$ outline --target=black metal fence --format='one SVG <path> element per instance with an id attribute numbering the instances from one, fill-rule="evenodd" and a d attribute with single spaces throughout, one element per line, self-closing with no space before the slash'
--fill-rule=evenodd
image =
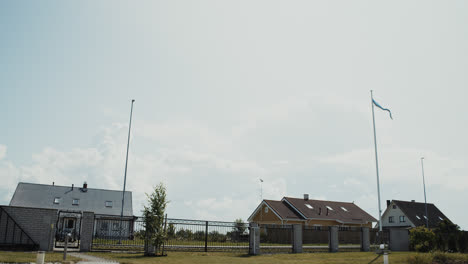
<path id="1" fill-rule="evenodd" d="M 92 245 L 92 250 L 120 250 L 139 251 L 143 251 L 144 247 L 145 231 L 143 219 L 138 217 L 121 219 L 118 217 L 96 215 L 94 221 L 94 225 Z"/>
<path id="2" fill-rule="evenodd" d="M 183 251 L 243 251 L 247 252 L 249 247 L 249 231 L 247 223 L 226 222 L 216 221 L 186 220 L 187 219 L 167 219 L 167 229 L 168 239 L 165 245 L 165 250 L 172 251 L 178 250 Z"/>
<path id="3" fill-rule="evenodd" d="M 1 206 L 0 208 L 0 249 L 17 250 L 35 250 L 38 248 L 38 244 L 32 240 L 32 239 L 16 222 Z"/>
<path id="4" fill-rule="evenodd" d="M 164 250 L 169 251 L 241 251 L 248 252 L 249 244 L 249 231 L 247 223 L 226 222 L 177 219 L 167 219 L 165 226 L 167 233 L 167 239 L 164 244 Z M 145 227 L 143 219 L 139 217 L 121 220 L 116 218 L 97 216 L 95 219 L 93 237 L 92 250 L 118 250 L 143 251 L 145 242 Z"/>
<path id="5" fill-rule="evenodd" d="M 302 235 L 303 239 L 303 252 L 329 252 L 329 227 L 325 226 L 303 226 L 303 231 Z"/>

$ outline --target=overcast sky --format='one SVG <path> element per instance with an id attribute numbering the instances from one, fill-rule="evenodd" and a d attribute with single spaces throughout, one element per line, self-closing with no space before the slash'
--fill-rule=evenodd
<path id="1" fill-rule="evenodd" d="M 169 201 L 168 217 L 232 221 L 237 218 L 247 219 L 260 201 L 260 177 L 263 181 L 263 198 L 280 200 L 283 196 L 302 197 L 306 192 L 313 198 L 356 203 L 372 215 L 378 217 L 370 90 L 381 105 L 392 110 L 394 121 L 386 113 L 376 108 L 376 124 L 380 166 L 382 207 L 387 199 L 424 201 L 420 158 L 424 156 L 428 200 L 464 229 L 468 228 L 466 204 L 468 184 L 468 117 L 466 110 L 468 75 L 468 5 L 465 1 L 171 1 L 11 1 L 0 2 L 0 197 L 0 204 L 8 204 L 19 181 L 64 185 L 88 183 L 89 188 L 122 189 L 130 102 L 135 99 L 126 189 L 133 191 L 134 215 L 140 215 L 145 196 L 159 182 L 166 184 Z"/>

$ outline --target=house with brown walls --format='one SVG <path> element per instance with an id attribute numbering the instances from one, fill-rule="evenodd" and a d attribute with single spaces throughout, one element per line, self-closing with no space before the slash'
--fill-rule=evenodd
<path id="1" fill-rule="evenodd" d="M 258 223 L 259 225 L 270 224 L 301 224 L 307 226 L 330 226 L 353 227 L 372 227 L 373 222 L 377 222 L 377 220 L 358 206 L 353 202 L 343 202 L 319 200 L 311 200 L 306 193 L 303 198 L 283 197 L 282 201 L 268 200 L 263 200 L 247 220 L 250 222 Z"/>

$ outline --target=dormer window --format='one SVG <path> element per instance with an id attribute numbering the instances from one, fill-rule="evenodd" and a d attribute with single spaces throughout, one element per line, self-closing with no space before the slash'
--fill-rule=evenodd
<path id="1" fill-rule="evenodd" d="M 424 215 L 423 217 L 427 220 L 427 217 Z"/>
<path id="2" fill-rule="evenodd" d="M 438 217 L 442 222 L 444 219 L 442 217 L 438 216 Z"/>
<path id="3" fill-rule="evenodd" d="M 55 197 L 54 200 L 54 204 L 59 204 L 60 202 L 60 197 Z"/>
<path id="4" fill-rule="evenodd" d="M 106 201 L 105 204 L 106 207 L 112 208 L 113 204 L 113 202 L 111 201 Z"/>
<path id="5" fill-rule="evenodd" d="M 79 205 L 79 199 L 73 199 L 72 204 L 73 205 Z"/>
<path id="6" fill-rule="evenodd" d="M 313 209 L 313 208 L 310 204 L 305 204 L 307 208 L 308 207 L 309 209 Z"/>
<path id="7" fill-rule="evenodd" d="M 417 214 L 416 217 L 418 220 L 422 220 L 421 219 Z"/>

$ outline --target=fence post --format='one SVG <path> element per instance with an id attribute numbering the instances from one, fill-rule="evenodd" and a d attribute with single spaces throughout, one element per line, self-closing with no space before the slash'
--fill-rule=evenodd
<path id="1" fill-rule="evenodd" d="M 205 252 L 207 252 L 208 236 L 208 221 L 206 221 L 205 232 Z"/>
<path id="2" fill-rule="evenodd" d="M 338 227 L 336 226 L 330 226 L 329 229 L 329 252 L 338 252 L 339 243 L 338 238 Z"/>
<path id="3" fill-rule="evenodd" d="M 370 237 L 369 228 L 367 227 L 362 227 L 361 230 L 361 251 L 366 252 L 370 251 Z"/>
<path id="4" fill-rule="evenodd" d="M 293 227 L 293 253 L 302 253 L 303 249 L 303 244 L 302 233 L 303 229 L 302 228 L 302 224 L 295 224 L 291 227 Z"/>
<path id="5" fill-rule="evenodd" d="M 259 255 L 260 253 L 260 230 L 257 223 L 250 223 L 249 228 L 249 254 L 252 255 Z"/>

